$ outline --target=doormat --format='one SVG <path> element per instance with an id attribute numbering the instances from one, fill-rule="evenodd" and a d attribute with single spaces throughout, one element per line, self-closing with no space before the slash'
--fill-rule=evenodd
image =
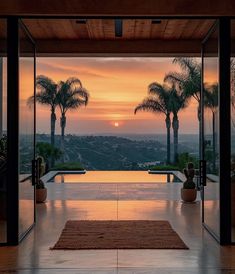
<path id="1" fill-rule="evenodd" d="M 65 250 L 96 249 L 188 249 L 188 248 L 178 235 L 172 228 L 168 221 L 135 220 L 105 221 L 86 221 L 68 220 L 56 244 L 51 249 L 56 250 L 60 249 Z"/>

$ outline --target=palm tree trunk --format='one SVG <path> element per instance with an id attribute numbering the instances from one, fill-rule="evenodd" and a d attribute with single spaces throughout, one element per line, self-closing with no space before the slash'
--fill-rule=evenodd
<path id="1" fill-rule="evenodd" d="M 170 136 L 170 129 L 171 125 L 170 116 L 169 112 L 166 116 L 165 123 L 166 123 L 167 133 L 167 164 L 170 164 L 171 152 Z"/>
<path id="2" fill-rule="evenodd" d="M 64 163 L 64 137 L 65 133 L 66 121 L 66 117 L 64 113 L 63 112 L 61 119 L 60 118 L 61 133 L 61 150 L 63 154 L 62 155 L 62 163 Z"/>
<path id="3" fill-rule="evenodd" d="M 54 148 L 55 142 L 55 131 L 56 115 L 54 109 L 52 109 L 51 112 L 51 144 Z M 55 162 L 55 160 L 53 156 L 51 158 L 51 167 L 53 167 Z"/>
<path id="4" fill-rule="evenodd" d="M 178 159 L 178 136 L 179 122 L 177 114 L 174 114 L 173 119 L 172 126 L 173 130 L 174 142 L 174 163 L 177 163 Z"/>

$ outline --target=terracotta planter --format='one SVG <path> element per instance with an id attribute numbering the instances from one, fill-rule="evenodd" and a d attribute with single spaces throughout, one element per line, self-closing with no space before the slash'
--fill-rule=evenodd
<path id="1" fill-rule="evenodd" d="M 37 203 L 41 203 L 45 202 L 45 201 L 47 197 L 47 189 L 45 188 L 43 189 L 36 189 L 36 201 Z"/>
<path id="2" fill-rule="evenodd" d="M 197 190 L 195 189 L 183 189 L 182 187 L 181 192 L 181 199 L 186 202 L 194 202 L 196 200 L 197 194 Z"/>

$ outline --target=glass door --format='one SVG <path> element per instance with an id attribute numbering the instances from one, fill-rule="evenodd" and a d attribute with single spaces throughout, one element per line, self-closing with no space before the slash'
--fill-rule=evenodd
<path id="1" fill-rule="evenodd" d="M 35 179 L 34 172 L 32 172 L 32 163 L 34 163 L 35 157 L 35 97 L 34 99 L 35 91 L 35 45 L 33 40 L 28 31 L 21 21 L 19 21 L 19 74 L 19 240 L 28 232 L 35 222 Z"/>
<path id="2" fill-rule="evenodd" d="M 204 160 L 204 176 L 202 201 L 203 213 L 203 222 L 206 228 L 219 240 L 220 230 L 220 171 L 219 136 L 220 132 L 219 121 L 219 71 L 218 36 L 218 23 L 216 23 L 210 31 L 202 44 L 202 92 L 201 96 L 202 124 L 201 139 L 202 137 L 202 160 Z"/>

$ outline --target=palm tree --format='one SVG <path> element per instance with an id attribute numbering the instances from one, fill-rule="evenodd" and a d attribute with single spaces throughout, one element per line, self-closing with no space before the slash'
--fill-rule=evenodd
<path id="1" fill-rule="evenodd" d="M 204 91 L 204 106 L 210 109 L 212 113 L 212 138 L 213 156 L 213 171 L 215 171 L 216 155 L 216 134 L 215 130 L 216 116 L 218 112 L 218 84 L 216 83 L 212 85 L 209 85 L 211 86 L 206 85 Z"/>
<path id="2" fill-rule="evenodd" d="M 80 108 L 82 106 L 86 106 L 88 103 L 89 94 L 87 90 L 86 89 L 82 87 L 82 85 L 81 81 L 77 78 L 71 77 L 72 78 L 68 78 L 64 83 L 64 81 L 60 81 L 58 85 L 58 92 L 57 97 L 58 103 L 61 113 L 60 123 L 61 129 L 61 151 L 64 152 L 64 139 L 66 123 L 66 114 L 68 110 L 72 110 Z M 64 156 L 62 156 L 62 160 L 64 163 Z"/>
<path id="3" fill-rule="evenodd" d="M 134 112 L 135 114 L 139 111 L 145 111 L 152 112 L 157 114 L 161 114 L 161 113 L 165 115 L 165 121 L 167 132 L 167 162 L 169 165 L 170 161 L 170 131 L 171 125 L 170 112 L 171 114 L 170 105 L 170 94 L 167 87 L 160 84 L 156 82 L 149 84 L 148 90 L 149 96 L 147 97 L 135 108 Z"/>
<path id="4" fill-rule="evenodd" d="M 174 163 L 177 163 L 178 159 L 178 139 L 179 121 L 178 114 L 180 110 L 184 109 L 187 105 L 188 100 L 187 99 L 184 95 L 184 93 L 179 94 L 176 89 L 174 85 L 173 84 L 170 90 L 169 89 L 170 95 L 170 110 L 172 111 L 173 115 L 172 126 L 173 130 L 174 142 Z"/>
<path id="5" fill-rule="evenodd" d="M 38 90 L 36 94 L 35 100 L 40 104 L 49 106 L 51 111 L 51 116 L 50 120 L 51 126 L 51 144 L 54 148 L 55 140 L 55 131 L 56 115 L 55 111 L 57 106 L 57 84 L 51 79 L 46 76 L 42 75 L 38 75 L 36 79 L 36 86 Z M 28 104 L 31 105 L 34 103 L 34 96 L 33 96 L 28 99 Z M 51 166 L 54 166 L 54 159 L 52 156 L 51 161 Z"/>
<path id="6" fill-rule="evenodd" d="M 201 65 L 193 58 L 188 58 L 180 57 L 178 58 L 174 58 L 173 63 L 178 64 L 182 70 L 182 72 L 171 72 L 167 74 L 163 80 L 167 82 L 175 85 L 179 93 L 179 94 L 184 93 L 184 97 L 189 99 L 193 97 L 197 102 L 198 104 L 197 117 L 200 124 L 201 118 L 201 107 L 200 102 L 201 80 Z M 201 145 L 201 128 L 199 124 L 199 148 L 202 146 Z M 199 149 L 199 155 L 201 151 L 200 149 Z"/>
<path id="7" fill-rule="evenodd" d="M 174 58 L 173 63 L 178 64 L 179 64 L 182 70 L 182 72 L 171 72 L 165 75 L 164 81 L 168 82 L 175 85 L 178 89 L 180 93 L 183 92 L 185 98 L 189 98 L 193 97 L 198 103 L 198 120 L 200 121 L 200 101 L 201 79 L 201 65 L 193 58 L 185 58 L 181 57 L 177 58 Z"/>

